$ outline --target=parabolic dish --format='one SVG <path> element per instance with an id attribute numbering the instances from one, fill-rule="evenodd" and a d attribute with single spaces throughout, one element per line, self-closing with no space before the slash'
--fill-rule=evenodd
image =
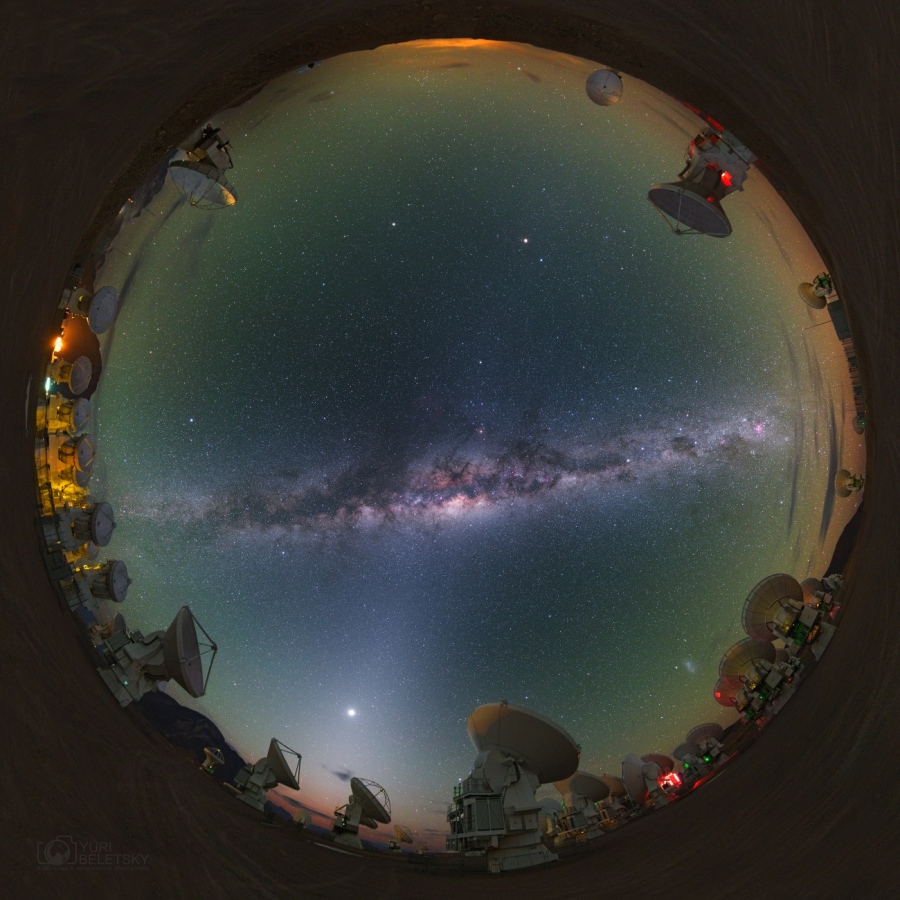
<path id="1" fill-rule="evenodd" d="M 178 189 L 191 205 L 203 209 L 211 210 L 234 206 L 237 200 L 237 193 L 221 172 L 213 166 L 188 160 L 181 160 L 170 163 L 168 171 Z"/>
<path id="2" fill-rule="evenodd" d="M 632 754 L 628 754 L 622 761 L 622 780 L 629 796 L 636 804 L 642 804 L 648 795 L 643 769 L 644 763 L 640 758 Z"/>
<path id="3" fill-rule="evenodd" d="M 826 298 L 816 295 L 814 285 L 808 282 L 804 282 L 799 285 L 798 292 L 802 300 L 809 306 L 814 309 L 822 309 L 826 307 L 827 303 Z"/>
<path id="4" fill-rule="evenodd" d="M 280 784 L 284 785 L 294 790 L 299 790 L 299 784 L 296 776 L 286 761 L 280 742 L 272 737 L 267 754 L 267 763 Z M 299 755 L 287 748 L 285 749 L 297 756 L 299 761 Z"/>
<path id="5" fill-rule="evenodd" d="M 542 784 L 566 779 L 577 770 L 580 749 L 570 734 L 560 726 L 536 712 L 510 704 L 493 703 L 480 706 L 470 714 L 466 725 L 470 738 L 479 752 L 495 748 L 512 756 L 534 774 Z"/>
<path id="6" fill-rule="evenodd" d="M 71 469 L 62 471 L 63 477 L 67 477 L 71 474 L 75 484 L 80 488 L 84 489 L 88 487 L 94 470 L 89 466 L 83 469 L 78 469 L 75 465 Z"/>
<path id="7" fill-rule="evenodd" d="M 820 579 L 809 577 L 799 583 L 803 592 L 803 602 L 807 605 L 814 605 L 818 602 L 818 598 L 813 594 L 824 591 L 824 587 Z"/>
<path id="8" fill-rule="evenodd" d="M 763 642 L 771 641 L 773 637 L 774 614 L 781 607 L 788 605 L 789 601 L 803 602 L 803 591 L 801 585 L 792 576 L 785 574 L 775 574 L 762 579 L 750 592 L 745 601 L 742 611 L 742 624 L 749 637 L 756 641 Z"/>
<path id="9" fill-rule="evenodd" d="M 111 540 L 116 525 L 113 510 L 110 504 L 106 502 L 101 502 L 94 505 L 90 514 L 90 540 L 98 547 L 106 547 Z"/>
<path id="10" fill-rule="evenodd" d="M 224 764 L 225 760 L 222 752 L 219 748 L 209 747 L 204 747 L 204 753 L 212 760 L 216 762 L 220 765 Z"/>
<path id="11" fill-rule="evenodd" d="M 600 69 L 591 74 L 586 82 L 586 91 L 589 98 L 599 106 L 608 106 L 617 103 L 623 94 L 623 85 L 621 77 L 614 71 L 607 69 Z"/>
<path id="12" fill-rule="evenodd" d="M 394 831 L 397 841 L 404 843 L 412 843 L 412 836 L 410 830 L 405 826 L 399 825 L 395 825 Z"/>
<path id="13" fill-rule="evenodd" d="M 106 595 L 112 601 L 119 603 L 123 602 L 126 598 L 131 581 L 128 575 L 126 563 L 121 560 L 111 560 L 107 563 L 104 579 L 105 583 Z"/>
<path id="14" fill-rule="evenodd" d="M 762 659 L 773 663 L 775 659 L 775 647 L 771 641 L 765 642 L 757 641 L 748 637 L 737 642 L 725 652 L 719 666 L 719 674 L 721 678 L 743 678 L 753 666 L 755 661 Z"/>
<path id="15" fill-rule="evenodd" d="M 65 381 L 72 393 L 77 396 L 83 393 L 89 386 L 93 372 L 93 367 L 89 358 L 85 356 L 80 356 L 72 363 Z"/>
<path id="16" fill-rule="evenodd" d="M 662 183 L 653 185 L 648 192 L 648 200 L 661 212 L 684 226 L 687 231 L 715 237 L 726 237 L 731 234 L 732 228 L 726 214 L 718 201 L 710 197 L 702 186 L 685 181 L 674 183 Z"/>
<path id="17" fill-rule="evenodd" d="M 371 829 L 377 829 L 378 825 L 377 821 L 371 817 L 367 816 L 362 816 L 360 819 L 360 824 Z"/>
<path id="18" fill-rule="evenodd" d="M 555 782 L 554 786 L 562 795 L 573 794 L 578 794 L 593 802 L 598 802 L 610 795 L 610 788 L 602 778 L 591 773 L 578 771 L 568 778 Z"/>
<path id="19" fill-rule="evenodd" d="M 200 650 L 192 613 L 187 606 L 182 606 L 166 632 L 164 639 L 164 658 L 169 677 L 174 680 L 193 697 L 201 697 L 204 692 L 204 683 Z"/>
<path id="20" fill-rule="evenodd" d="M 100 288 L 90 301 L 84 300 L 79 303 L 79 310 L 86 313 L 90 330 L 96 334 L 101 334 L 107 331 L 115 319 L 118 309 L 119 298 L 115 288 L 109 285 Z"/>
<path id="21" fill-rule="evenodd" d="M 628 793 L 625 785 L 621 778 L 606 774 L 598 777 L 605 783 L 609 789 L 610 796 L 617 797 L 623 797 Z"/>
<path id="22" fill-rule="evenodd" d="M 683 761 L 687 755 L 695 756 L 699 756 L 701 752 L 700 748 L 696 743 L 686 742 L 676 747 L 672 754 L 675 759 L 679 761 Z"/>
<path id="23" fill-rule="evenodd" d="M 668 756 L 661 754 L 646 754 L 641 757 L 641 760 L 646 763 L 652 763 L 659 767 L 660 771 L 663 773 L 671 772 L 674 768 L 673 760 Z"/>
<path id="24" fill-rule="evenodd" d="M 82 429 L 90 417 L 90 402 L 85 398 L 78 398 L 74 403 L 71 416 L 72 427 L 76 432 Z"/>
<path id="25" fill-rule="evenodd" d="M 686 737 L 686 742 L 693 743 L 698 745 L 707 740 L 714 740 L 721 743 L 724 738 L 724 730 L 722 726 L 717 723 L 704 723 L 695 727 L 689 731 Z"/>
<path id="26" fill-rule="evenodd" d="M 716 702 L 725 707 L 732 707 L 737 693 L 739 689 L 727 683 L 720 678 L 714 687 L 713 691 Z"/>
<path id="27" fill-rule="evenodd" d="M 373 781 L 352 777 L 350 783 L 352 794 L 361 805 L 365 816 L 383 824 L 388 824 L 391 820 L 391 814 L 390 801 L 385 789 Z"/>
<path id="28" fill-rule="evenodd" d="M 836 474 L 834 480 L 834 485 L 836 493 L 843 498 L 849 497 L 853 492 L 850 487 L 854 480 L 852 475 L 847 469 L 841 469 Z"/>
<path id="29" fill-rule="evenodd" d="M 92 467 L 96 455 L 95 440 L 94 436 L 90 434 L 85 434 L 77 438 L 72 442 L 68 442 L 72 447 L 71 458 L 77 470 L 84 470 Z"/>

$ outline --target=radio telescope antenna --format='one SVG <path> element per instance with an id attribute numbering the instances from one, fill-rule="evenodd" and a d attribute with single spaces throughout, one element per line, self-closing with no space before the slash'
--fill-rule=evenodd
<path id="1" fill-rule="evenodd" d="M 447 839 L 447 849 L 466 852 L 483 850 L 493 873 L 554 861 L 558 857 L 543 845 L 540 823 L 541 804 L 534 795 L 539 785 L 563 780 L 576 773 L 580 748 L 565 729 L 536 712 L 501 701 L 480 706 L 470 714 L 467 724 L 469 736 L 478 752 L 470 776 L 456 788 L 448 816 L 451 832 Z M 491 822 L 487 833 L 478 822 Z"/>
<path id="2" fill-rule="evenodd" d="M 836 296 L 831 278 L 828 273 L 824 272 L 815 277 L 814 282 L 802 282 L 798 287 L 799 296 L 809 307 L 819 310 L 825 308 L 829 298 Z"/>
<path id="3" fill-rule="evenodd" d="M 725 652 L 719 666 L 719 674 L 721 679 L 735 679 L 742 681 L 750 672 L 758 660 L 763 660 L 770 663 L 774 662 L 776 650 L 773 643 L 756 641 L 748 637 L 737 642 Z"/>
<path id="4" fill-rule="evenodd" d="M 863 489 L 865 480 L 861 475 L 854 475 L 845 469 L 841 469 L 836 474 L 834 480 L 834 485 L 836 493 L 842 498 L 846 498 Z"/>
<path id="5" fill-rule="evenodd" d="M 353 777 L 350 782 L 352 792 L 347 804 L 336 809 L 332 829 L 335 835 L 335 842 L 362 850 L 362 845 L 358 835 L 360 825 L 375 829 L 379 823 L 386 824 L 391 823 L 391 811 L 390 800 L 385 789 L 374 781 Z"/>
<path id="6" fill-rule="evenodd" d="M 394 838 L 389 840 L 388 845 L 390 850 L 400 852 L 402 843 L 412 844 L 413 840 L 410 829 L 402 825 L 394 825 Z"/>
<path id="7" fill-rule="evenodd" d="M 659 778 L 663 773 L 659 766 L 653 761 L 647 761 L 633 754 L 629 754 L 624 757 L 622 764 L 622 779 L 624 783 L 629 797 L 636 806 L 641 807 L 651 801 L 656 806 L 663 806 L 669 801 L 659 785 Z"/>
<path id="8" fill-rule="evenodd" d="M 49 366 L 47 372 L 50 379 L 57 384 L 65 385 L 76 397 L 83 393 L 89 387 L 93 371 L 92 363 L 88 357 L 81 356 L 71 363 L 62 357 L 57 357 Z"/>
<path id="9" fill-rule="evenodd" d="M 619 74 L 609 69 L 601 69 L 592 73 L 586 81 L 586 91 L 589 98 L 596 104 L 604 107 L 613 105 L 619 101 L 623 93 L 623 83 Z"/>
<path id="10" fill-rule="evenodd" d="M 648 199 L 676 235 L 699 234 L 722 238 L 731 234 L 732 227 L 720 202 L 729 194 L 741 190 L 749 169 L 757 158 L 736 137 L 710 118 L 706 117 L 707 124 L 690 143 L 686 151 L 687 161 L 676 182 L 655 184 L 649 190 Z"/>
<path id="11" fill-rule="evenodd" d="M 299 775 L 302 755 L 272 737 L 267 755 L 252 765 L 247 763 L 235 777 L 235 784 L 239 791 L 236 798 L 262 812 L 265 808 L 266 792 L 280 784 L 294 790 L 299 790 Z M 292 769 L 287 760 L 287 756 L 296 757 L 296 762 Z"/>
<path id="12" fill-rule="evenodd" d="M 742 611 L 742 624 L 747 635 L 754 640 L 763 643 L 772 640 L 775 636 L 773 632 L 776 622 L 775 614 L 786 607 L 798 608 L 803 604 L 804 596 L 803 588 L 797 580 L 786 574 L 775 574 L 762 579 L 751 591 L 745 601 Z"/>
<path id="13" fill-rule="evenodd" d="M 96 334 L 104 334 L 113 323 L 118 312 L 119 298 L 116 289 L 112 286 L 107 285 L 102 287 L 93 295 L 82 289 L 77 290 L 73 295 L 75 311 L 79 314 L 87 318 L 90 329 Z"/>
<path id="14" fill-rule="evenodd" d="M 203 763 L 198 767 L 203 771 L 209 774 L 213 773 L 217 767 L 223 765 L 225 761 L 223 753 L 219 748 L 211 747 L 205 747 L 204 750 L 205 757 Z"/>
<path id="15" fill-rule="evenodd" d="M 564 797 L 565 810 L 557 814 L 560 832 L 557 837 L 557 843 L 563 843 L 576 839 L 593 839 L 600 836 L 603 832 L 600 826 L 601 818 L 595 804 L 606 799 L 611 793 L 609 784 L 602 778 L 593 774 L 579 770 L 568 778 L 555 782 L 554 786 Z"/>
<path id="16" fill-rule="evenodd" d="M 176 160 L 169 165 L 169 173 L 175 185 L 191 206 L 206 210 L 214 210 L 234 206 L 237 201 L 237 192 L 225 177 L 222 171 L 209 164 L 187 160 Z"/>
<path id="17" fill-rule="evenodd" d="M 217 647 L 187 606 L 182 606 L 167 630 L 154 632 L 145 636 L 139 631 L 114 635 L 102 645 L 110 667 L 99 669 L 100 673 L 123 707 L 156 687 L 162 681 L 175 681 L 191 696 L 197 698 L 205 694 Z M 203 660 L 208 655 L 209 660 L 205 676 L 203 670 Z M 201 645 L 198 629 L 206 640 Z"/>

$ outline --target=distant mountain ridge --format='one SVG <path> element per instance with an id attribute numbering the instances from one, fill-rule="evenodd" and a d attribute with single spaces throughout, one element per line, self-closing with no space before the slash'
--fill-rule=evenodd
<path id="1" fill-rule="evenodd" d="M 227 742 L 219 728 L 203 714 L 182 705 L 168 694 L 158 691 L 149 691 L 136 702 L 145 717 L 172 745 L 190 751 L 198 766 L 205 760 L 204 747 L 217 747 L 223 754 L 225 762 L 212 773 L 212 777 L 219 782 L 233 783 L 235 777 L 246 762 Z"/>

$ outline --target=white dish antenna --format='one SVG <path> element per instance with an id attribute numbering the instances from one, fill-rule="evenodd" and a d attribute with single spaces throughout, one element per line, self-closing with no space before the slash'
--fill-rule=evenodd
<path id="1" fill-rule="evenodd" d="M 757 641 L 748 637 L 737 642 L 725 652 L 719 666 L 719 674 L 721 679 L 738 679 L 743 680 L 756 661 L 761 659 L 773 663 L 775 659 L 775 647 L 771 641 L 765 642 Z"/>
<path id="2" fill-rule="evenodd" d="M 645 778 L 644 768 L 645 764 L 640 758 L 633 754 L 629 754 L 624 757 L 622 764 L 622 779 L 628 795 L 635 804 L 642 805 L 647 798 L 648 794 Z"/>
<path id="3" fill-rule="evenodd" d="M 108 545 L 112 538 L 116 525 L 113 510 L 110 504 L 106 502 L 100 502 L 80 509 L 72 522 L 72 529 L 76 538 L 85 544 L 91 543 L 98 547 L 104 547 Z"/>
<path id="4" fill-rule="evenodd" d="M 586 91 L 589 98 L 596 104 L 604 107 L 612 105 L 619 101 L 623 93 L 623 85 L 621 77 L 615 72 L 609 69 L 601 69 L 592 73 L 586 81 Z"/>
<path id="5" fill-rule="evenodd" d="M 854 475 L 845 469 L 841 469 L 836 474 L 834 480 L 834 485 L 836 493 L 842 498 L 846 498 L 861 490 L 864 484 L 864 480 L 860 476 Z"/>
<path id="6" fill-rule="evenodd" d="M 734 702 L 737 694 L 740 688 L 725 680 L 720 678 L 714 687 L 713 693 L 716 702 L 723 706 L 728 707 L 734 706 Z"/>
<path id="7" fill-rule="evenodd" d="M 819 598 L 814 594 L 824 592 L 824 586 L 821 580 L 813 577 L 810 577 L 803 580 L 800 584 L 803 594 L 803 601 L 805 605 L 815 605 Z"/>
<path id="8" fill-rule="evenodd" d="M 686 742 L 693 743 L 700 745 L 706 741 L 713 740 L 720 743 L 724 740 L 724 730 L 722 726 L 717 723 L 710 722 L 696 726 L 690 730 L 686 736 Z"/>
<path id="9" fill-rule="evenodd" d="M 77 306 L 78 312 L 87 317 L 89 328 L 96 334 L 104 334 L 112 324 L 118 311 L 119 297 L 115 288 L 108 285 L 102 287 L 92 296 L 84 294 L 80 297 Z"/>
<path id="10" fill-rule="evenodd" d="M 75 400 L 67 400 L 58 395 L 50 397 L 47 412 L 47 424 L 49 433 L 65 433 L 73 435 L 84 427 L 90 416 L 90 403 L 86 398 L 80 397 Z"/>
<path id="11" fill-rule="evenodd" d="M 804 282 L 799 285 L 798 290 L 799 295 L 804 302 L 811 308 L 819 310 L 825 308 L 827 304 L 826 296 L 815 292 L 818 289 L 812 283 Z"/>
<path id="12" fill-rule="evenodd" d="M 91 581 L 90 588 L 91 593 L 96 597 L 119 603 L 123 602 L 126 598 L 129 586 L 132 582 L 129 577 L 127 567 L 123 560 L 109 560 Z"/>
<path id="13" fill-rule="evenodd" d="M 560 726 L 543 716 L 528 709 L 500 702 L 482 705 L 473 711 L 468 718 L 467 727 L 470 738 L 479 752 L 495 749 L 513 758 L 537 777 L 539 783 L 550 783 L 567 778 L 577 770 L 580 749 L 570 734 Z"/>
<path id="14" fill-rule="evenodd" d="M 683 761 L 688 756 L 699 756 L 701 753 L 701 748 L 697 745 L 699 744 L 688 741 L 681 744 L 673 751 L 672 756 L 679 761 Z"/>
<path id="15" fill-rule="evenodd" d="M 266 760 L 278 783 L 283 785 L 293 790 L 299 790 L 299 774 L 301 762 L 301 756 L 273 737 L 269 747 Z M 296 764 L 292 770 L 286 759 L 286 754 L 296 756 Z"/>
<path id="16" fill-rule="evenodd" d="M 374 781 L 353 777 L 350 782 L 352 795 L 362 807 L 363 817 L 373 820 L 377 823 L 389 824 L 391 820 L 391 810 L 390 801 L 385 789 Z M 376 827 L 372 824 L 367 827 Z"/>
<path id="17" fill-rule="evenodd" d="M 408 827 L 401 825 L 395 825 L 394 828 L 395 840 L 399 843 L 405 843 L 412 844 L 413 840 L 411 832 Z"/>
<path id="18" fill-rule="evenodd" d="M 729 236 L 733 230 L 726 213 L 717 199 L 702 185 L 686 181 L 669 183 L 658 183 L 652 186 L 648 193 L 648 199 L 657 210 L 662 213 L 667 222 L 676 234 L 698 234 L 721 238 Z M 668 219 L 674 220 L 677 224 L 673 227 Z"/>
<path id="19" fill-rule="evenodd" d="M 655 764 L 663 775 L 674 770 L 674 763 L 671 757 L 663 754 L 647 754 L 640 757 L 641 762 Z"/>
<path id="20" fill-rule="evenodd" d="M 626 796 L 627 790 L 625 783 L 621 778 L 605 774 L 598 777 L 608 786 L 610 796 L 620 798 Z"/>
<path id="21" fill-rule="evenodd" d="M 762 579 L 751 591 L 745 601 L 742 612 L 742 624 L 747 635 L 754 640 L 762 643 L 773 640 L 775 623 L 775 613 L 781 609 L 792 604 L 803 604 L 803 590 L 799 582 L 788 574 L 775 574 Z"/>
<path id="22" fill-rule="evenodd" d="M 53 361 L 48 369 L 48 374 L 52 381 L 67 386 L 73 395 L 77 396 L 83 393 L 89 387 L 93 371 L 92 363 L 88 357 L 82 356 L 77 358 L 74 362 L 70 362 L 61 357 Z"/>
<path id="23" fill-rule="evenodd" d="M 204 771 L 208 773 L 214 772 L 217 767 L 224 764 L 225 760 L 222 752 L 219 748 L 211 747 L 204 747 L 204 753 L 205 757 L 203 762 L 200 767 Z"/>
<path id="24" fill-rule="evenodd" d="M 583 771 L 578 771 L 566 779 L 555 782 L 554 786 L 558 792 L 564 796 L 579 795 L 591 802 L 598 802 L 607 798 L 610 794 L 610 787 L 602 777 Z"/>
<path id="25" fill-rule="evenodd" d="M 203 656 L 211 650 L 214 656 L 217 651 L 216 646 L 187 606 L 183 605 L 165 633 L 163 640 L 166 680 L 174 680 L 194 698 L 204 696 L 212 665 L 211 661 L 205 679 L 203 672 Z M 197 631 L 198 625 L 209 643 L 202 650 Z"/>
<path id="26" fill-rule="evenodd" d="M 63 465 L 72 465 L 79 471 L 84 471 L 92 468 L 96 455 L 96 438 L 91 434 L 85 434 L 75 438 L 70 438 L 60 445 L 58 451 L 58 458 Z"/>
<path id="27" fill-rule="evenodd" d="M 168 171 L 180 193 L 185 197 L 190 205 L 205 210 L 219 209 L 234 206 L 237 201 L 237 193 L 225 177 L 222 171 L 212 165 L 188 160 L 181 160 L 170 163 Z"/>

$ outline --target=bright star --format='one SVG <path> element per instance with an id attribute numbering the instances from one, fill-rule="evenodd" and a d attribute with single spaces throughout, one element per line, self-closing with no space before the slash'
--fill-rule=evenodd
<path id="1" fill-rule="evenodd" d="M 356 714 L 356 710 L 351 708 L 347 710 L 347 715 L 350 717 L 354 717 Z"/>

